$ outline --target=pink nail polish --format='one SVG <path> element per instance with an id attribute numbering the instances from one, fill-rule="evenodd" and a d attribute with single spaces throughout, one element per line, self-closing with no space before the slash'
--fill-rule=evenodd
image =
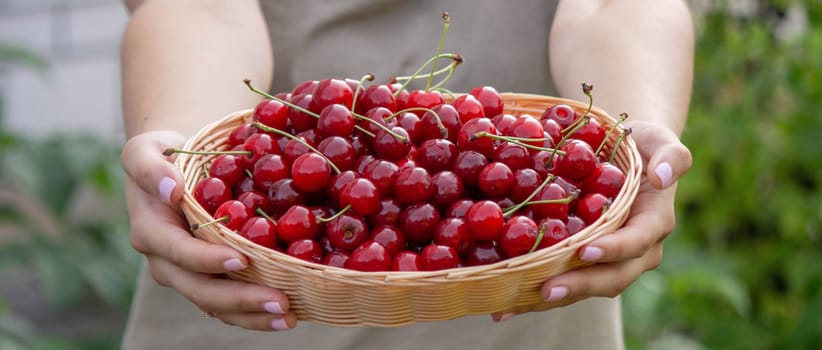
<path id="1" fill-rule="evenodd" d="M 597 247 L 587 247 L 583 249 L 582 254 L 580 254 L 580 259 L 586 261 L 590 262 L 594 262 L 598 261 L 603 257 L 604 253 L 602 249 Z"/>
<path id="2" fill-rule="evenodd" d="M 659 177 L 664 187 L 669 186 L 672 178 L 672 169 L 669 163 L 663 162 L 658 165 L 654 170 L 655 174 Z"/>
<path id="3" fill-rule="evenodd" d="M 568 292 L 569 292 L 568 287 L 563 286 L 560 286 L 556 287 L 550 288 L 549 295 L 543 299 L 547 302 L 553 302 L 558 301 L 562 299 L 567 296 Z"/>
<path id="4" fill-rule="evenodd" d="M 176 186 L 176 181 L 171 178 L 166 176 L 160 179 L 158 186 L 158 190 L 160 195 L 162 199 L 168 203 L 170 203 L 170 197 L 173 191 Z"/>
<path id="5" fill-rule="evenodd" d="M 235 271 L 240 270 L 246 268 L 246 266 L 241 260 L 236 258 L 232 258 L 227 260 L 223 262 L 223 267 L 228 271 Z"/>
<path id="6" fill-rule="evenodd" d="M 270 313 L 275 314 L 284 314 L 284 311 L 281 305 L 277 302 L 273 301 L 268 301 L 270 302 L 265 302 L 263 305 L 265 310 Z"/>
<path id="7" fill-rule="evenodd" d="M 276 318 L 278 319 L 275 319 L 270 322 L 271 328 L 278 331 L 282 331 L 289 330 L 290 328 L 287 324 L 285 320 L 281 318 Z"/>
<path id="8" fill-rule="evenodd" d="M 504 322 L 510 319 L 514 316 L 514 313 L 506 313 L 502 315 L 497 322 Z"/>

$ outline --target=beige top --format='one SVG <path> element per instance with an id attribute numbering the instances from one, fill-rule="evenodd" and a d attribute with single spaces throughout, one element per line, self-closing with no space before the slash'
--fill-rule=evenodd
<path id="1" fill-rule="evenodd" d="M 409 74 L 434 54 L 440 37 L 442 12 L 447 10 L 453 20 L 444 51 L 459 53 L 466 59 L 446 87 L 454 91 L 466 91 L 477 85 L 492 85 L 500 91 L 554 94 L 548 66 L 548 34 L 557 1 L 525 0 L 494 1 L 490 0 L 459 1 L 395 0 L 303 0 L 269 1 L 262 0 L 261 4 L 269 24 L 274 49 L 276 67 L 273 92 L 287 91 L 303 80 L 336 77 L 358 78 L 371 71 L 381 82 L 393 75 Z M 143 268 L 123 343 L 123 349 L 456 349 L 619 349 L 623 347 L 619 299 L 592 299 L 551 311 L 519 315 L 504 323 L 494 323 L 489 316 L 473 316 L 449 321 L 422 323 L 400 328 L 335 328 L 302 321 L 293 331 L 275 333 L 257 332 L 224 325 L 220 320 L 204 318 L 196 307 L 172 289 L 159 287 Z"/>

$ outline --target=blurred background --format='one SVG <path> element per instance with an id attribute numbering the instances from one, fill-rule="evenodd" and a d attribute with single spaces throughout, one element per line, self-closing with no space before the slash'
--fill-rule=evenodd
<path id="1" fill-rule="evenodd" d="M 694 167 L 680 182 L 678 196 L 678 228 L 666 242 L 664 262 L 658 269 L 647 273 L 623 294 L 626 335 L 630 349 L 822 349 L 822 191 L 822 0 L 690 0 L 697 29 L 696 73 L 691 115 L 682 140 L 693 150 Z M 127 15 L 120 0 L 0 0 L 0 299 L 0 349 L 117 349 L 133 291 L 139 257 L 129 246 L 127 218 L 122 198 L 123 175 L 119 163 L 119 150 L 123 140 L 120 116 L 118 49 Z"/>

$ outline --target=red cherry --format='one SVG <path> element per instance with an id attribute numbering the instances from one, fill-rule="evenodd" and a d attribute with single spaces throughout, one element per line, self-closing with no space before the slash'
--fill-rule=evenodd
<path id="1" fill-rule="evenodd" d="M 552 140 L 554 145 L 560 142 L 563 137 L 562 132 L 562 127 L 558 124 L 556 120 L 552 119 L 541 119 L 540 123 L 544 131 L 550 136 Z"/>
<path id="2" fill-rule="evenodd" d="M 368 227 L 362 218 L 346 214 L 342 215 L 327 223 L 326 232 L 326 236 L 333 247 L 347 251 L 351 251 L 364 242 L 369 236 Z"/>
<path id="3" fill-rule="evenodd" d="M 305 192 L 316 192 L 324 188 L 331 176 L 331 169 L 327 161 L 317 153 L 309 152 L 298 157 L 292 164 L 291 169 L 292 179 L 294 180 L 293 185 L 299 190 Z"/>
<path id="4" fill-rule="evenodd" d="M 278 220 L 278 233 L 281 240 L 288 244 L 296 241 L 305 239 L 312 240 L 316 237 L 319 232 L 319 226 L 316 220 L 314 213 L 306 207 L 301 205 L 294 205 L 287 210 Z"/>
<path id="5" fill-rule="evenodd" d="M 351 170 L 347 170 L 337 174 L 333 175 L 330 179 L 327 185 L 325 190 L 326 198 L 332 203 L 339 203 L 339 194 L 345 186 L 358 177 L 357 173 Z"/>
<path id="6" fill-rule="evenodd" d="M 569 215 L 567 221 L 566 225 L 569 235 L 573 235 L 577 233 L 586 227 L 586 225 L 584 221 L 575 215 Z"/>
<path id="7" fill-rule="evenodd" d="M 379 210 L 380 200 L 380 195 L 376 186 L 369 180 L 365 178 L 357 178 L 352 180 L 340 190 L 339 201 L 341 209 L 350 205 L 352 211 L 358 215 L 365 216 L 372 214 Z"/>
<path id="8" fill-rule="evenodd" d="M 492 122 L 497 129 L 500 134 L 505 135 L 509 135 L 514 122 L 516 122 L 518 118 L 511 114 L 499 114 L 492 118 Z"/>
<path id="9" fill-rule="evenodd" d="M 452 172 L 445 170 L 437 173 L 431 177 L 431 181 L 433 188 L 433 194 L 431 198 L 432 203 L 439 208 L 446 208 L 464 195 L 464 185 L 459 176 Z"/>
<path id="10" fill-rule="evenodd" d="M 396 119 L 386 120 L 394 113 L 390 110 L 383 107 L 375 107 L 375 108 L 368 109 L 363 118 L 357 120 L 357 125 L 374 134 L 378 133 L 382 128 L 379 126 L 388 127 L 396 126 Z"/>
<path id="11" fill-rule="evenodd" d="M 395 255 L 392 264 L 391 271 L 421 271 L 420 260 L 420 255 L 415 252 L 406 250 L 400 252 Z"/>
<path id="12" fill-rule="evenodd" d="M 250 191 L 240 194 L 236 199 L 241 202 L 249 208 L 252 212 L 256 212 L 259 207 L 262 210 L 267 213 L 271 211 L 271 208 L 267 198 L 263 193 L 256 191 Z"/>
<path id="13" fill-rule="evenodd" d="M 514 184 L 514 178 L 513 173 L 507 165 L 499 162 L 494 162 L 486 165 L 481 171 L 478 177 L 478 185 L 481 191 L 486 195 L 490 197 L 502 197 L 508 194 L 508 193 Z"/>
<path id="14" fill-rule="evenodd" d="M 466 255 L 472 250 L 475 243 L 473 237 L 469 234 L 468 227 L 462 219 L 458 218 L 444 218 L 436 227 L 433 238 L 433 242 L 440 245 L 445 245 L 453 248 L 461 255 Z"/>
<path id="15" fill-rule="evenodd" d="M 321 249 L 318 243 L 309 239 L 302 239 L 293 242 L 288 245 L 286 252 L 287 254 L 306 261 L 317 263 L 321 263 L 323 258 Z"/>
<path id="16" fill-rule="evenodd" d="M 273 249 L 277 246 L 277 235 L 276 233 L 277 225 L 270 220 L 259 216 L 255 216 L 247 220 L 239 230 L 239 234 L 250 241 L 257 244 L 268 248 Z"/>
<path id="17" fill-rule="evenodd" d="M 463 124 L 467 123 L 471 119 L 486 117 L 483 107 L 477 98 L 472 95 L 469 94 L 458 97 L 452 104 L 459 114 L 460 120 Z M 488 116 L 488 118 L 495 117 L 493 116 Z"/>
<path id="18" fill-rule="evenodd" d="M 317 149 L 342 171 L 353 169 L 356 156 L 354 149 L 347 139 L 339 136 L 331 136 L 322 140 L 317 147 Z"/>
<path id="19" fill-rule="evenodd" d="M 514 171 L 513 175 L 514 179 L 514 184 L 510 192 L 510 196 L 513 201 L 517 203 L 524 201 L 527 197 L 537 189 L 543 180 L 541 175 L 534 170 L 529 168 L 525 168 Z"/>
<path id="20" fill-rule="evenodd" d="M 573 133 L 572 136 L 573 138 L 581 140 L 587 143 L 592 149 L 596 150 L 605 139 L 605 132 L 598 121 L 594 118 L 590 118 L 587 123 Z"/>
<path id="21" fill-rule="evenodd" d="M 320 81 L 315 87 L 312 93 L 313 98 L 312 105 L 313 110 L 318 110 L 320 111 L 327 106 L 333 104 L 339 104 L 344 105 L 347 109 L 351 108 L 353 100 L 353 90 L 344 80 L 336 79 L 325 79 Z"/>
<path id="22" fill-rule="evenodd" d="M 562 145 L 560 149 L 567 153 L 556 158 L 555 169 L 556 175 L 561 176 L 574 181 L 581 181 L 590 175 L 596 167 L 597 159 L 592 148 L 586 143 L 582 141 L 574 139 L 569 139 Z"/>
<path id="23" fill-rule="evenodd" d="M 251 155 L 242 156 L 243 163 L 245 168 L 251 169 L 259 159 L 268 154 L 280 154 L 281 151 L 278 145 L 271 135 L 264 133 L 256 133 L 248 137 L 243 145 L 243 150 L 251 152 Z"/>
<path id="24" fill-rule="evenodd" d="M 501 234 L 504 223 L 503 213 L 499 205 L 492 201 L 488 200 L 482 200 L 472 205 L 468 210 L 464 218 L 471 234 L 475 240 L 493 240 L 498 239 Z"/>
<path id="25" fill-rule="evenodd" d="M 301 94 L 311 94 L 319 82 L 320 81 L 314 80 L 306 80 L 297 85 L 291 92 L 291 95 L 294 96 Z"/>
<path id="26" fill-rule="evenodd" d="M 575 212 L 577 216 L 589 225 L 596 221 L 601 216 L 611 203 L 611 200 L 603 195 L 598 193 L 591 193 L 582 197 L 579 201 Z"/>
<path id="27" fill-rule="evenodd" d="M 392 198 L 385 198 L 380 201 L 380 205 L 378 210 L 367 218 L 369 224 L 373 227 L 381 225 L 391 225 L 395 226 L 399 223 L 399 218 L 402 208 L 396 200 Z"/>
<path id="28" fill-rule="evenodd" d="M 468 92 L 472 95 L 479 101 L 482 106 L 484 115 L 487 117 L 491 118 L 503 113 L 504 103 L 502 98 L 495 88 L 488 86 L 476 86 Z"/>
<path id="29" fill-rule="evenodd" d="M 289 108 L 288 118 L 291 126 L 295 132 L 299 132 L 315 128 L 317 124 L 317 119 L 313 116 L 304 113 L 294 108 Z M 304 109 L 314 112 L 316 110 L 311 110 L 311 106 L 314 98 L 312 94 L 294 94 L 290 102 Z"/>
<path id="30" fill-rule="evenodd" d="M 365 91 L 361 93 L 361 97 L 356 108 L 358 112 L 358 114 L 376 107 L 383 107 L 393 112 L 398 111 L 396 100 L 393 95 L 393 92 L 389 86 L 384 84 L 380 84 L 378 85 L 372 85 L 365 89 Z"/>
<path id="31" fill-rule="evenodd" d="M 246 140 L 249 136 L 258 132 L 258 128 L 254 127 L 252 123 L 246 123 L 234 129 L 229 135 L 227 139 L 227 145 L 231 148 L 240 145 L 244 144 Z"/>
<path id="32" fill-rule="evenodd" d="M 488 164 L 488 160 L 485 156 L 478 152 L 468 150 L 470 151 L 461 151 L 457 156 L 453 163 L 451 170 L 461 178 L 466 187 L 476 187 L 478 183 L 478 177 L 483 168 Z"/>
<path id="33" fill-rule="evenodd" d="M 551 203 L 547 204 L 536 204 L 530 205 L 531 209 L 534 211 L 538 218 L 543 218 L 547 217 L 561 219 L 563 220 L 567 218 L 569 210 L 568 204 L 562 203 Z M 567 198 L 567 193 L 561 186 L 554 182 L 552 182 L 544 187 L 531 201 L 556 200 Z"/>
<path id="34" fill-rule="evenodd" d="M 288 123 L 288 107 L 279 101 L 270 99 L 266 99 L 258 103 L 253 112 L 253 120 L 261 123 L 269 127 L 285 131 Z"/>
<path id="35" fill-rule="evenodd" d="M 347 252 L 340 250 L 332 250 L 324 256 L 323 261 L 322 259 L 322 264 L 335 267 L 344 268 L 346 262 L 349 258 L 349 254 Z"/>
<path id="36" fill-rule="evenodd" d="M 389 254 L 393 256 L 397 254 L 405 248 L 406 243 L 405 236 L 397 227 L 388 225 L 378 225 L 371 231 L 369 239 L 377 242 L 384 246 Z"/>
<path id="37" fill-rule="evenodd" d="M 398 135 L 404 139 L 398 138 L 382 129 L 375 134 L 372 145 L 374 152 L 381 158 L 392 161 L 396 161 L 406 157 L 409 153 L 411 149 L 410 137 L 406 131 L 400 127 L 393 127 L 389 129 L 394 133 Z"/>
<path id="38" fill-rule="evenodd" d="M 248 176 L 242 178 L 239 182 L 234 185 L 231 190 L 236 197 L 246 192 L 254 191 L 253 180 Z"/>
<path id="39" fill-rule="evenodd" d="M 393 195 L 395 182 L 400 172 L 400 168 L 395 163 L 381 159 L 376 159 L 369 163 L 364 169 L 362 173 L 363 177 L 369 179 L 378 189 L 382 197 L 388 197 Z"/>
<path id="40" fill-rule="evenodd" d="M 436 106 L 442 105 L 445 101 L 443 97 L 439 92 L 433 91 L 426 92 L 421 90 L 414 90 L 409 92 L 407 101 L 405 104 L 404 108 L 419 108 L 430 109 Z M 425 112 L 421 110 L 415 110 L 414 113 L 421 117 Z"/>
<path id="41" fill-rule="evenodd" d="M 494 147 L 495 141 L 489 137 L 479 137 L 478 134 L 483 132 L 494 135 L 498 135 L 498 132 L 489 118 L 475 118 L 464 123 L 457 136 L 457 144 L 461 151 L 469 150 L 473 150 L 478 152 L 489 158 L 493 156 Z"/>
<path id="42" fill-rule="evenodd" d="M 255 190 L 262 192 L 267 192 L 273 183 L 282 179 L 290 176 L 290 167 L 279 154 L 269 154 L 259 159 L 254 165 L 252 175 Z"/>
<path id="43" fill-rule="evenodd" d="M 528 115 L 521 115 L 511 126 L 509 133 L 505 135 L 521 138 L 541 139 L 544 135 L 544 131 L 538 120 Z M 539 147 L 543 146 L 544 141 L 524 141 L 524 143 Z M 536 152 L 536 150 L 532 150 L 532 154 Z"/>
<path id="44" fill-rule="evenodd" d="M 434 271 L 454 268 L 458 267 L 459 259 L 457 252 L 454 248 L 448 246 L 435 244 L 431 244 L 424 247 L 421 254 L 420 264 L 423 271 Z"/>
<path id="45" fill-rule="evenodd" d="M 531 163 L 531 155 L 525 147 L 508 142 L 504 142 L 495 148 L 492 159 L 497 162 L 503 163 L 513 171 L 524 168 L 530 167 Z"/>
<path id="46" fill-rule="evenodd" d="M 543 237 L 538 248 L 540 249 L 552 246 L 562 241 L 570 235 L 565 223 L 561 219 L 547 218 L 540 221 L 539 225 L 539 229 L 543 231 Z"/>
<path id="47" fill-rule="evenodd" d="M 204 210 L 210 214 L 213 214 L 221 204 L 231 199 L 232 197 L 232 193 L 230 189 L 223 180 L 213 177 L 208 177 L 199 181 L 195 186 L 193 193 L 195 200 L 202 206 Z"/>
<path id="48" fill-rule="evenodd" d="M 355 131 L 350 138 L 350 143 L 354 150 L 355 158 L 366 154 L 370 154 L 374 151 L 371 150 L 371 142 L 369 138 L 365 135 L 359 132 L 360 131 Z"/>
<path id="49" fill-rule="evenodd" d="M 462 126 L 457 110 L 450 104 L 442 104 L 432 108 L 432 111 L 428 111 L 423 114 L 420 120 L 419 132 L 421 141 L 432 139 L 445 138 L 454 143 L 456 142 L 458 133 Z M 444 127 L 447 135 L 443 135 L 443 131 L 440 127 Z"/>
<path id="50" fill-rule="evenodd" d="M 400 114 L 396 117 L 397 125 L 407 131 L 412 143 L 417 144 L 423 141 L 421 136 L 420 129 L 421 122 L 420 117 L 415 114 L 410 112 Z"/>
<path id="51" fill-rule="evenodd" d="M 477 241 L 473 249 L 469 253 L 467 257 L 467 265 L 472 266 L 485 265 L 494 263 L 504 259 L 504 254 L 502 250 L 496 242 L 497 241 Z"/>
<path id="52" fill-rule="evenodd" d="M 401 212 L 399 220 L 399 228 L 405 233 L 407 241 L 415 243 L 422 243 L 429 242 L 432 238 L 435 229 L 440 220 L 440 215 L 434 206 L 428 203 L 418 203 L 408 207 Z"/>
<path id="53" fill-rule="evenodd" d="M 503 228 L 503 232 L 499 240 L 504 253 L 510 258 L 526 254 L 533 248 L 538 237 L 538 229 L 536 223 L 531 219 L 524 216 L 515 216 L 507 220 Z"/>
<path id="54" fill-rule="evenodd" d="M 366 272 L 375 271 L 387 271 L 391 269 L 391 257 L 383 246 L 377 242 L 373 241 L 366 241 L 352 252 L 349 258 L 345 263 L 345 268 Z"/>
<path id="55" fill-rule="evenodd" d="M 239 157 L 229 154 L 223 154 L 215 157 L 210 166 L 209 167 L 209 176 L 222 179 L 227 186 L 232 187 L 245 177 L 243 161 Z"/>
<path id="56" fill-rule="evenodd" d="M 433 188 L 431 178 L 428 172 L 424 168 L 418 167 L 403 169 L 398 175 L 394 185 L 395 198 L 402 204 L 413 204 L 425 201 L 433 194 Z"/>
<path id="57" fill-rule="evenodd" d="M 219 206 L 213 215 L 215 219 L 220 220 L 224 226 L 233 231 L 239 230 L 246 221 L 253 216 L 253 212 L 241 202 L 236 200 L 228 200 Z"/>
<path id="58" fill-rule="evenodd" d="M 349 136 L 354 129 L 355 123 L 354 117 L 348 109 L 348 108 L 340 104 L 331 104 L 322 109 L 318 119 L 316 128 L 317 132 L 321 137 L 340 136 L 345 137 Z"/>
<path id="59" fill-rule="evenodd" d="M 599 193 L 612 199 L 616 197 L 620 191 L 625 181 L 625 175 L 623 171 L 611 163 L 606 162 L 598 163 L 592 174 L 589 176 L 582 182 L 581 187 L 584 193 Z"/>
<path id="60" fill-rule="evenodd" d="M 574 111 L 572 107 L 566 104 L 557 104 L 546 109 L 542 115 L 540 119 L 550 119 L 554 120 L 558 123 L 561 128 L 566 128 L 574 122 L 577 118 L 576 112 Z"/>
<path id="61" fill-rule="evenodd" d="M 456 218 L 464 218 L 470 208 L 475 202 L 470 199 L 459 199 L 451 204 L 445 212 L 445 217 Z"/>
<path id="62" fill-rule="evenodd" d="M 418 148 L 416 160 L 417 164 L 432 173 L 436 173 L 441 171 L 450 169 L 458 153 L 457 147 L 451 142 L 445 139 L 430 139 L 423 142 Z"/>
<path id="63" fill-rule="evenodd" d="M 274 215 L 282 214 L 292 206 L 305 204 L 306 200 L 305 196 L 296 189 L 293 184 L 293 179 L 289 178 L 284 178 L 272 184 L 268 192 L 268 198 Z"/>

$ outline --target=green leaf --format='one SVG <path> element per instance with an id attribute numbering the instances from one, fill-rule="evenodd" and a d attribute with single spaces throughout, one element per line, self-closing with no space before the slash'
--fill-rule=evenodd
<path id="1" fill-rule="evenodd" d="M 49 63 L 39 55 L 23 47 L 7 43 L 0 42 L 0 62 L 15 64 L 21 64 L 38 71 L 44 71 L 49 67 Z"/>

